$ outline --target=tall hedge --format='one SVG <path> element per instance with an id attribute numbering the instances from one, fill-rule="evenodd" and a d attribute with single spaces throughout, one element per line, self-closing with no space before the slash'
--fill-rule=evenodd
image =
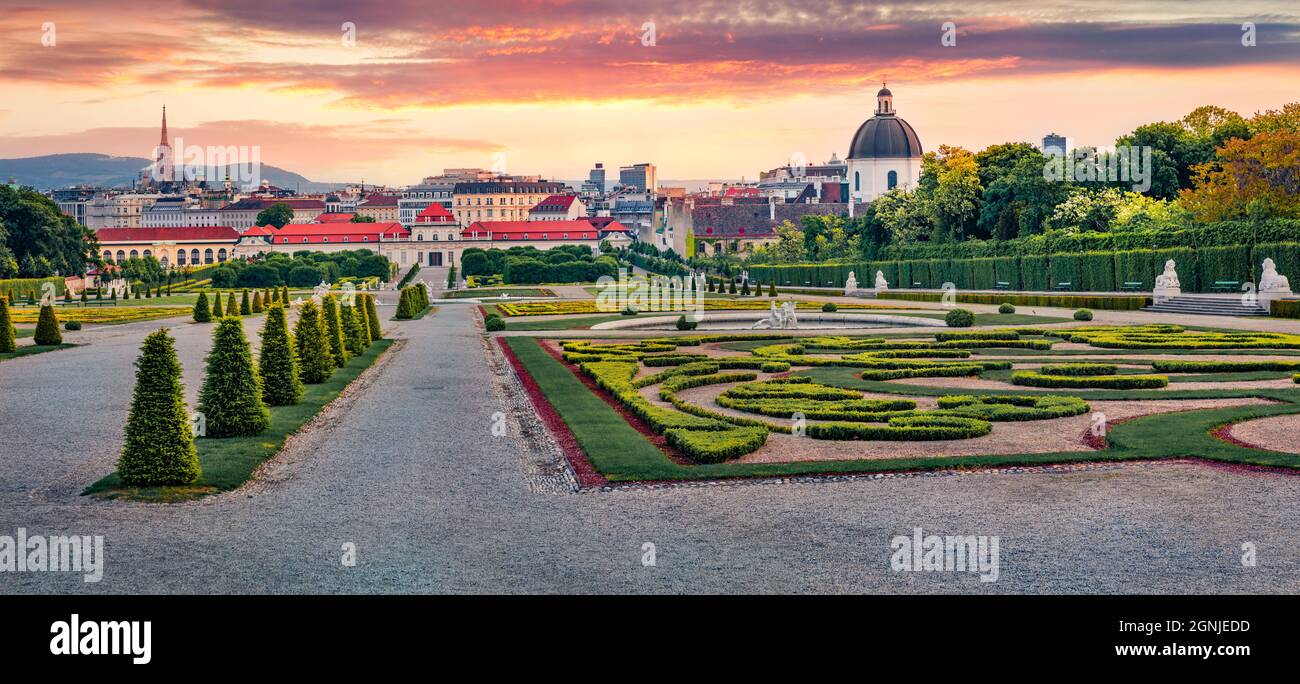
<path id="1" fill-rule="evenodd" d="M 220 320 L 215 327 L 212 348 L 207 357 L 206 373 L 199 397 L 199 410 L 205 418 L 208 437 L 227 437 L 256 435 L 266 430 L 270 424 L 270 414 L 262 398 L 262 378 L 253 360 L 251 348 L 239 319 L 227 317 Z"/>
<path id="2" fill-rule="evenodd" d="M 328 339 L 328 332 L 321 310 L 310 298 L 302 304 L 294 336 L 298 353 L 299 375 L 304 384 L 318 384 L 327 381 L 336 368 Z"/>
<path id="3" fill-rule="evenodd" d="M 212 313 L 209 308 L 209 303 L 206 293 L 201 292 L 199 295 L 193 310 L 193 321 L 201 323 L 211 322 L 212 318 Z"/>
<path id="4" fill-rule="evenodd" d="M 333 295 L 325 295 L 322 300 L 322 307 L 331 355 L 337 367 L 341 368 L 345 366 L 349 357 L 340 319 L 337 300 Z"/>
<path id="5" fill-rule="evenodd" d="M 268 406 L 284 406 L 298 403 L 304 390 L 299 374 L 297 352 L 288 328 L 287 316 L 283 306 L 274 303 L 268 311 L 267 320 L 261 332 L 261 344 L 259 367 L 262 377 L 263 399 Z"/>
<path id="6" fill-rule="evenodd" d="M 136 381 L 125 431 L 125 443 L 117 464 L 118 478 L 127 486 L 191 485 L 199 479 L 201 472 L 189 416 L 186 409 L 181 378 L 182 369 L 175 352 L 174 341 L 164 327 L 144 337 L 140 355 L 136 361 Z"/>
<path id="7" fill-rule="evenodd" d="M 8 299 L 2 294 L 0 294 L 0 353 L 11 353 L 16 351 L 16 331 L 13 325 L 9 309 Z"/>
<path id="8" fill-rule="evenodd" d="M 58 345 L 62 343 L 62 337 L 59 327 L 59 323 L 52 305 L 45 305 L 41 307 L 37 325 L 34 335 L 34 342 L 38 345 Z"/>

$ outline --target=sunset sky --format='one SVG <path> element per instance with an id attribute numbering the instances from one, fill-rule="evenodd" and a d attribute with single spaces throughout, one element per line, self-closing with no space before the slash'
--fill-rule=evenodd
<path id="1" fill-rule="evenodd" d="M 1074 145 L 1105 145 L 1142 122 L 1177 119 L 1199 104 L 1217 104 L 1247 115 L 1300 99 L 1300 3 L 1250 1 L 924 2 L 641 0 L 308 1 L 238 0 L 157 3 L 104 0 L 0 1 L 0 158 L 78 151 L 149 157 L 157 141 L 160 110 L 165 103 L 172 135 L 198 145 L 260 145 L 263 161 L 317 180 L 409 184 L 448 167 L 489 167 L 495 153 L 504 153 L 507 172 L 577 180 L 598 160 L 610 167 L 646 161 L 658 164 L 660 179 L 750 178 L 801 153 L 812 163 L 844 153 L 855 129 L 874 109 L 874 93 L 887 77 L 899 114 L 914 126 L 927 150 L 944 143 L 974 149 L 1011 140 L 1037 141 L 1050 130 L 1068 136 Z M 957 25 L 957 46 L 940 45 L 943 22 Z M 1242 46 L 1243 21 L 1256 24 L 1256 46 Z M 343 45 L 343 23 L 356 25 L 356 46 Z M 654 22 L 656 44 L 642 45 L 645 22 Z M 42 46 L 45 23 L 53 22 L 55 45 Z"/>

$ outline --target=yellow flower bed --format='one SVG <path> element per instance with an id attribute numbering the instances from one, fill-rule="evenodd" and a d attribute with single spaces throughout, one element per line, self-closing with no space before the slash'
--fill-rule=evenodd
<path id="1" fill-rule="evenodd" d="M 508 303 L 497 303 L 497 309 L 505 316 L 530 316 L 576 314 L 618 313 L 620 311 L 602 311 L 597 308 L 596 300 L 565 300 L 559 301 Z M 745 310 L 769 310 L 772 300 L 765 298 L 735 300 L 717 299 L 704 299 L 704 311 Z M 897 310 L 915 308 L 906 306 L 858 303 L 837 304 L 837 310 Z M 796 309 L 802 311 L 822 311 L 822 302 L 795 301 Z M 645 314 L 668 313 L 686 309 L 656 311 L 644 310 Z M 783 302 L 776 299 L 778 306 Z"/>
<path id="2" fill-rule="evenodd" d="M 190 311 L 189 307 L 127 306 L 60 306 L 54 307 L 59 322 L 76 321 L 86 324 L 109 324 L 134 322 L 185 315 Z M 17 324 L 35 324 L 39 316 L 40 307 L 18 307 L 10 310 L 13 322 Z"/>

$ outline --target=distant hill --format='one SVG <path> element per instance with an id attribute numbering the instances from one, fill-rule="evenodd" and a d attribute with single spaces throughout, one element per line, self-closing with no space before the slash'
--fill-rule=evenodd
<path id="1" fill-rule="evenodd" d="M 151 163 L 149 159 L 136 157 L 120 157 L 91 153 L 70 153 L 11 159 L 0 159 L 0 182 L 8 182 L 11 177 L 18 185 L 29 185 L 41 190 L 59 189 L 81 184 L 107 187 L 130 187 L 139 176 L 140 171 Z M 307 192 L 322 192 L 341 185 L 336 183 L 316 183 L 294 172 L 263 164 L 261 168 L 261 176 L 275 186 Z M 213 168 L 205 176 L 219 181 L 225 177 L 225 168 Z"/>

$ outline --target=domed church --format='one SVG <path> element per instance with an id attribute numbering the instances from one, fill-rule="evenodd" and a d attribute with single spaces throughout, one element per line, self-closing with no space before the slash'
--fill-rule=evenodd
<path id="1" fill-rule="evenodd" d="M 877 95 L 877 108 L 874 116 L 862 124 L 854 134 L 847 159 L 847 178 L 851 197 L 857 202 L 869 202 L 896 187 L 911 188 L 918 182 L 921 171 L 922 148 L 918 137 L 911 125 L 897 115 L 892 103 L 892 92 L 883 84 Z"/>

